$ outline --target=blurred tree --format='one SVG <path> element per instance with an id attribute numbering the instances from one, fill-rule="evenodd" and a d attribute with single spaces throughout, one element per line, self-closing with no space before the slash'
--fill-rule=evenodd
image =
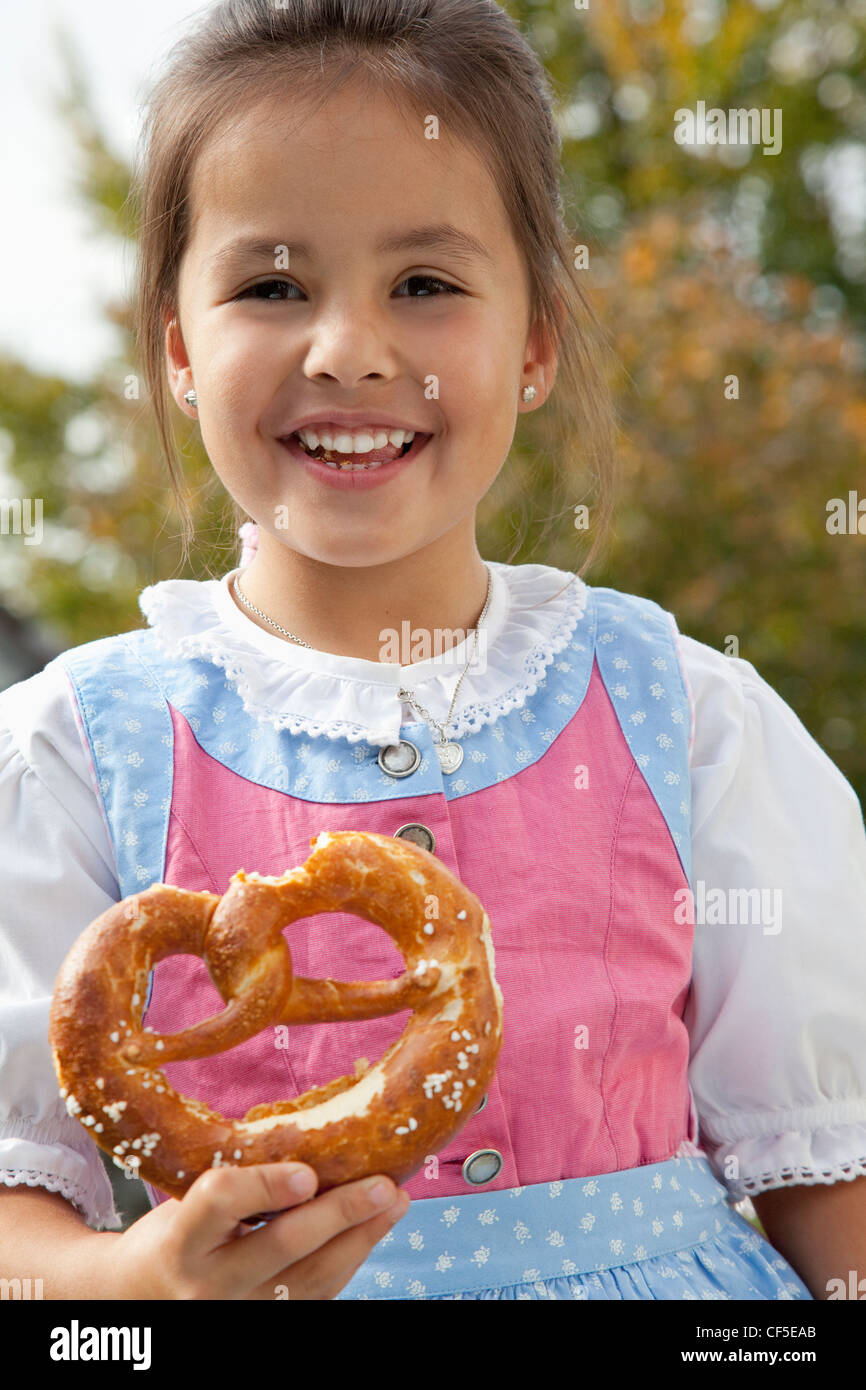
<path id="1" fill-rule="evenodd" d="M 866 0 L 760 0 L 703 5 L 642 0 L 566 5 L 516 2 L 507 6 L 545 61 L 557 93 L 568 206 L 576 243 L 590 246 L 587 289 L 625 371 L 612 383 L 622 429 L 620 490 L 613 538 L 588 580 L 652 597 L 676 615 L 681 630 L 721 650 L 734 647 L 785 698 L 866 801 L 866 517 L 855 534 L 828 533 L 829 499 L 866 501 L 866 413 L 863 366 L 866 355 Z M 572 530 L 572 507 L 585 497 L 550 497 L 557 471 L 537 463 L 556 440 L 542 412 L 521 417 L 520 448 L 483 509 L 482 552 L 576 568 L 584 549 L 582 533 Z M 680 145 L 674 140 L 675 112 L 707 107 L 781 110 L 782 151 L 766 157 L 756 146 Z M 518 504 L 522 515 L 542 521 L 560 515 L 560 527 L 538 552 L 536 530 L 513 552 Z M 736 376 L 737 398 L 724 385 Z"/>
<path id="2" fill-rule="evenodd" d="M 643 209 L 678 206 L 682 195 L 698 191 L 709 216 L 730 229 L 740 250 L 756 259 L 765 278 L 786 270 L 808 278 L 819 291 L 811 305 L 815 320 L 843 309 L 862 333 L 866 321 L 866 0 L 630 0 L 588 0 L 588 5 L 515 1 L 507 5 L 544 59 L 558 93 L 564 164 L 582 227 L 593 236 L 615 238 Z M 767 155 L 753 145 L 678 145 L 673 137 L 679 109 L 696 110 L 699 101 L 709 108 L 781 111 L 782 144 L 779 154 Z"/>

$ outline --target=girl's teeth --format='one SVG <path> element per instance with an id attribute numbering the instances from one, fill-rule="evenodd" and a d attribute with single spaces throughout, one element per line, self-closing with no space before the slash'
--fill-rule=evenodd
<path id="1" fill-rule="evenodd" d="M 347 433 L 332 434 L 326 431 L 321 433 L 308 429 L 297 431 L 297 436 L 310 451 L 314 451 L 320 445 L 326 450 L 335 452 L 342 455 L 354 455 L 367 453 L 375 449 L 380 449 L 389 444 L 394 445 L 399 451 L 405 443 L 414 440 L 414 431 L 397 429 L 368 432 L 361 431 L 354 435 Z"/>
<path id="2" fill-rule="evenodd" d="M 339 471 L 365 471 L 380 467 L 386 462 L 400 457 L 403 451 L 410 447 L 415 436 L 413 431 L 396 430 L 388 431 L 383 430 L 374 433 L 342 434 L 333 438 L 324 432 L 321 436 L 310 430 L 297 431 L 295 437 L 301 448 L 312 457 Z M 376 452 L 380 457 L 363 462 L 363 455 Z M 381 454 L 386 450 L 390 451 L 384 459 Z"/>

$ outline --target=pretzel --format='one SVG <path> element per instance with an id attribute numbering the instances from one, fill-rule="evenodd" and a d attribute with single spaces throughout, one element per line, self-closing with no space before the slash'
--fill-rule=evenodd
<path id="1" fill-rule="evenodd" d="M 502 1040 L 502 995 L 497 983 L 489 919 L 480 902 L 433 854 L 406 840 L 368 832 L 321 832 L 306 863 L 276 878 L 238 870 L 223 896 L 158 883 L 115 904 L 91 923 L 73 945 L 59 970 L 50 1014 L 50 1040 L 54 1064 L 66 1108 L 121 1168 L 180 1198 L 200 1173 L 211 1167 L 293 1160 L 307 1163 L 318 1173 L 318 1191 L 379 1172 L 403 1183 L 465 1126 L 481 1101 L 494 1071 Z M 213 1055 L 247 1040 L 270 1025 L 368 1019 L 408 1009 L 414 1010 L 402 1034 L 372 1067 L 365 1057 L 355 1061 L 355 1071 L 291 1099 L 253 1106 L 242 1119 L 227 1118 L 173 1089 L 161 1068 L 164 1063 Z M 295 977 L 284 928 L 299 919 L 336 910 L 355 914 L 387 930 L 406 961 L 406 971 L 395 980 L 350 982 Z M 156 962 L 176 952 L 200 955 L 227 1008 L 177 1034 L 159 1035 L 141 1025 L 149 973 Z"/>

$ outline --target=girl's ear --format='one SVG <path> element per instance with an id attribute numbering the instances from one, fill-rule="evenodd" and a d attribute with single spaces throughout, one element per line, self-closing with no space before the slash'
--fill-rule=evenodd
<path id="1" fill-rule="evenodd" d="M 523 374 L 532 378 L 537 387 L 537 395 L 533 403 L 534 408 L 538 408 L 549 396 L 555 382 L 558 365 L 558 356 L 553 336 L 545 326 L 536 323 L 530 333 L 527 345 L 527 356 L 523 366 Z M 556 313 L 561 323 L 566 311 L 565 302 L 558 293 Z"/>
<path id="2" fill-rule="evenodd" d="M 194 387 L 191 368 L 176 315 L 170 310 L 166 310 L 164 317 L 166 365 L 172 394 L 182 410 L 196 418 L 192 409 L 183 398 L 186 393 Z"/>

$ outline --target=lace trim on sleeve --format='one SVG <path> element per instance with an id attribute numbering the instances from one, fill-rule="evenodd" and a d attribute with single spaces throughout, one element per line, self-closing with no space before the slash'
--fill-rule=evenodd
<path id="1" fill-rule="evenodd" d="M 835 1164 L 828 1168 L 817 1170 L 801 1166 L 774 1170 L 742 1180 L 742 1188 L 749 1195 L 784 1186 L 802 1185 L 831 1184 L 839 1180 L 851 1181 L 858 1176 L 866 1175 L 866 1154 L 863 1157 Z"/>
<path id="2" fill-rule="evenodd" d="M 829 1102 L 821 1106 L 757 1115 L 730 1116 L 727 1124 L 739 1135 L 718 1139 L 716 1127 L 711 1143 L 703 1133 L 704 1149 L 717 1176 L 735 1200 L 784 1186 L 830 1184 L 866 1175 L 866 1101 L 851 1099 Z M 740 1177 L 726 1176 L 725 1168 L 736 1158 Z"/>
<path id="3" fill-rule="evenodd" d="M 77 1122 L 55 1111 L 37 1118 L 12 1115 L 0 1119 L 0 1184 L 7 1186 L 43 1186 L 49 1191 L 58 1192 L 80 1211 L 88 1225 L 95 1229 L 120 1229 L 123 1221 L 116 1209 L 111 1181 L 99 1151 L 93 1140 Z"/>
<path id="4" fill-rule="evenodd" d="M 80 1184 L 71 1178 L 35 1169 L 0 1169 L 0 1184 L 12 1187 L 24 1184 L 30 1187 L 40 1186 L 51 1192 L 57 1192 L 72 1203 L 80 1212 L 89 1226 L 98 1229 L 120 1229 L 123 1221 L 116 1211 L 112 1201 L 108 1209 Z"/>

